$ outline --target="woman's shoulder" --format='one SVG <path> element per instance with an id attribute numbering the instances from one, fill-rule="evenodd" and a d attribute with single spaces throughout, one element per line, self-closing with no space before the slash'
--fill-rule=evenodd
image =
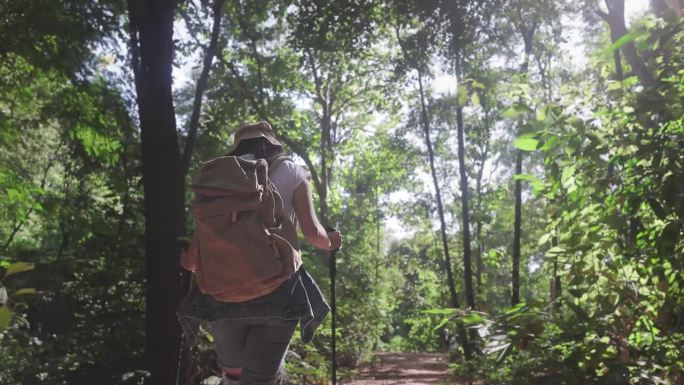
<path id="1" fill-rule="evenodd" d="M 271 178 L 281 179 L 287 179 L 291 180 L 298 181 L 309 179 L 309 173 L 307 169 L 303 166 L 297 163 L 288 157 L 287 159 L 281 160 L 276 167 L 276 168 L 272 173 Z"/>
<path id="2" fill-rule="evenodd" d="M 297 163 L 291 158 L 286 158 L 281 161 L 277 167 L 277 171 L 283 170 L 287 172 L 287 173 L 299 175 L 300 174 L 304 174 L 308 176 L 308 169 L 303 165 Z"/>

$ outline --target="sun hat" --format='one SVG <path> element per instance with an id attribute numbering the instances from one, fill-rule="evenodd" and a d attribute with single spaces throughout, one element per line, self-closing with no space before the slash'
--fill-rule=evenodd
<path id="1" fill-rule="evenodd" d="M 234 134 L 234 141 L 231 147 L 227 149 L 227 154 L 233 153 L 237 148 L 242 140 L 262 137 L 269 141 L 273 145 L 279 147 L 282 151 L 283 145 L 275 139 L 275 134 L 270 124 L 265 121 L 260 121 L 258 122 L 241 126 Z"/>

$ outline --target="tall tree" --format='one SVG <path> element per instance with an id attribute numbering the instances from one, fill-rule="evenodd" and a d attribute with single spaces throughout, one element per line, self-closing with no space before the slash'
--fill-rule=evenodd
<path id="1" fill-rule="evenodd" d="M 148 383 L 152 385 L 166 385 L 175 383 L 178 369 L 181 331 L 175 316 L 176 306 L 184 294 L 180 269 L 177 263 L 179 254 L 179 239 L 184 233 L 184 181 L 172 93 L 172 66 L 174 49 L 173 36 L 173 25 L 176 9 L 176 1 L 162 0 L 128 1 L 129 18 L 131 27 L 130 42 L 133 69 L 135 77 L 141 133 L 141 149 L 143 164 L 143 178 L 145 223 L 146 289 L 145 336 L 146 348 L 145 355 L 147 368 L 150 372 Z"/>
<path id="2" fill-rule="evenodd" d="M 201 73 L 197 81 L 188 132 L 182 155 L 182 169 L 184 176 L 188 172 L 193 155 L 194 147 L 198 132 L 203 99 L 212 65 L 214 58 L 217 54 L 221 54 L 222 47 L 219 46 L 219 40 L 224 0 L 214 0 L 212 7 L 213 19 L 213 23 L 211 31 L 210 40 L 204 52 L 203 65 Z"/>
<path id="3" fill-rule="evenodd" d="M 298 155 L 302 156 L 312 172 L 312 181 L 318 197 L 321 220 L 325 224 L 329 224 L 331 214 L 328 199 L 329 191 L 333 180 L 337 149 L 352 135 L 355 128 L 354 108 L 366 102 L 370 111 L 378 94 L 387 84 L 387 60 L 375 48 L 378 17 L 378 4 L 362 0 L 346 0 L 333 2 L 296 1 L 296 27 L 292 34 L 293 47 L 301 52 L 303 63 L 302 71 L 311 85 L 310 97 L 314 108 L 313 115 L 318 128 L 314 135 L 319 142 L 305 154 L 297 150 Z M 318 167 L 312 163 L 317 156 Z"/>
<path id="4" fill-rule="evenodd" d="M 447 274 L 447 286 L 449 294 L 450 303 L 453 308 L 460 308 L 460 303 L 452 270 L 452 263 L 449 248 L 447 228 L 444 212 L 444 206 L 435 163 L 433 145 L 431 138 L 430 121 L 426 97 L 426 92 L 423 84 L 425 75 L 428 70 L 429 58 L 434 51 L 435 35 L 435 27 L 428 22 L 418 26 L 412 25 L 412 21 L 404 18 L 411 13 L 425 11 L 411 2 L 406 3 L 398 2 L 395 5 L 397 16 L 395 23 L 395 32 L 397 41 L 401 49 L 406 70 L 417 72 L 418 88 L 420 103 L 420 121 L 428 154 L 430 170 L 440 224 L 440 230 L 445 269 Z M 471 351 L 464 326 L 459 324 L 459 335 L 464 350 L 464 354 L 467 359 L 471 359 Z M 401 29 L 405 27 L 410 30 L 418 28 L 417 32 L 407 34 Z"/>
<path id="5" fill-rule="evenodd" d="M 495 82 L 493 78 L 493 74 L 484 71 L 482 78 L 477 77 L 485 87 L 481 90 L 477 91 L 479 100 L 482 110 L 482 115 L 475 139 L 477 150 L 476 158 L 477 164 L 475 179 L 476 184 L 475 193 L 477 198 L 475 207 L 476 219 L 475 227 L 476 249 L 475 261 L 476 265 L 476 280 L 478 292 L 481 296 L 484 292 L 482 284 L 482 274 L 484 267 L 482 259 L 482 255 L 485 250 L 484 235 L 483 237 L 484 212 L 483 203 L 485 199 L 483 181 L 485 168 L 490 155 L 490 137 L 492 129 L 492 124 L 491 113 L 493 109 L 493 102 L 489 99 L 494 93 Z"/>
<path id="6" fill-rule="evenodd" d="M 520 179 L 515 179 L 514 184 L 515 207 L 514 222 L 513 252 L 512 255 L 512 277 L 511 304 L 515 305 L 520 302 L 520 268 L 521 246 L 522 208 L 522 187 Z M 524 54 L 523 61 L 520 67 L 520 72 L 524 79 L 527 79 L 527 74 L 529 67 L 529 63 L 532 52 L 535 32 L 539 23 L 535 18 L 528 22 L 523 16 L 522 11 L 518 8 L 518 16 L 516 26 L 523 40 L 524 46 Z M 516 153 L 515 174 L 518 175 L 522 174 L 522 150 L 517 148 Z M 518 135 L 522 134 L 524 122 L 521 116 L 519 120 Z"/>
<path id="7" fill-rule="evenodd" d="M 471 240 L 470 231 L 470 220 L 468 178 L 465 162 L 465 148 L 463 112 L 464 103 L 460 103 L 460 97 L 456 107 L 457 125 L 458 151 L 460 181 L 462 217 L 463 250 L 464 270 L 464 279 L 466 302 L 469 308 L 475 309 L 475 300 L 472 282 Z M 461 88 L 462 92 L 466 92 L 464 88 Z"/>
<path id="8" fill-rule="evenodd" d="M 463 246 L 464 284 L 466 303 L 469 308 L 475 309 L 475 299 L 472 281 L 472 257 L 470 219 L 468 177 L 465 160 L 466 147 L 465 140 L 465 129 L 463 111 L 467 97 L 467 88 L 465 84 L 469 66 L 469 55 L 480 34 L 487 31 L 487 25 L 488 13 L 497 6 L 496 1 L 486 5 L 479 1 L 465 0 L 458 1 L 441 1 L 436 3 L 436 12 L 440 18 L 440 23 L 447 38 L 446 48 L 443 50 L 443 54 L 450 64 L 450 70 L 456 77 L 459 84 L 456 111 L 456 117 L 459 165 L 459 181 L 461 200 L 461 210 Z"/>

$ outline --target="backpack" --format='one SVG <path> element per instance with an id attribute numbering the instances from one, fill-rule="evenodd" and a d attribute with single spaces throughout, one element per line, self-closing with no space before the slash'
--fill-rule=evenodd
<path id="1" fill-rule="evenodd" d="M 290 277 L 302 265 L 295 228 L 292 220 L 284 215 L 282 199 L 275 186 L 269 178 L 269 170 L 275 170 L 287 157 L 276 158 L 270 166 L 265 159 L 249 160 L 233 156 L 223 156 L 204 163 L 192 181 L 191 187 L 194 193 L 192 212 L 195 222 L 195 235 L 198 258 L 196 273 L 198 286 L 201 292 L 212 296 L 219 301 L 232 302 L 242 302 L 268 294 L 273 291 Z"/>

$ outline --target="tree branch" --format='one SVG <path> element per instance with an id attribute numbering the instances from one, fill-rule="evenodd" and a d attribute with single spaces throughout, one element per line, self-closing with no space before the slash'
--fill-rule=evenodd
<path id="1" fill-rule="evenodd" d="M 257 77 L 259 97 L 260 103 L 262 106 L 265 105 L 265 99 L 263 89 L 264 89 L 263 82 L 263 66 L 258 52 L 256 39 L 250 31 L 248 26 L 243 18 L 245 16 L 239 11 L 245 8 L 241 5 L 239 0 L 234 1 L 237 11 L 238 9 L 238 15 L 237 20 L 246 37 L 250 40 L 250 46 L 253 52 L 254 58 L 257 65 Z"/>
<path id="2" fill-rule="evenodd" d="M 15 222 L 13 229 L 10 235 L 1 249 L 6 251 L 13 241 L 15 236 L 21 229 L 35 209 L 35 205 L 30 207 L 26 214 L 25 218 L 18 223 Z M 55 160 L 58 155 L 61 148 L 64 143 L 64 139 L 62 139 L 57 146 L 57 147 L 51 157 L 49 157 L 48 162 L 42 176 L 40 185 L 40 189 L 43 190 L 47 181 L 48 172 L 52 167 Z"/>
<path id="3" fill-rule="evenodd" d="M 212 62 L 218 51 L 218 41 L 223 11 L 223 0 L 215 0 L 213 6 L 213 27 L 210 41 L 205 53 L 203 68 L 197 83 L 191 118 L 182 158 L 181 164 L 183 175 L 186 175 L 189 169 L 198 130 L 202 104 L 202 100 L 208 81 L 208 77 L 212 66 Z"/>
<path id="4" fill-rule="evenodd" d="M 219 57 L 219 62 L 227 67 L 236 79 L 247 96 L 247 100 L 255 111 L 260 120 L 271 121 L 268 116 L 263 107 L 256 98 L 252 89 L 249 88 L 248 85 L 233 63 L 220 56 Z M 314 183 L 314 186 L 319 192 L 322 184 L 313 162 L 304 147 L 291 138 L 284 132 L 280 131 L 274 126 L 274 130 L 279 138 L 296 154 L 303 159 L 308 168 Z"/>

